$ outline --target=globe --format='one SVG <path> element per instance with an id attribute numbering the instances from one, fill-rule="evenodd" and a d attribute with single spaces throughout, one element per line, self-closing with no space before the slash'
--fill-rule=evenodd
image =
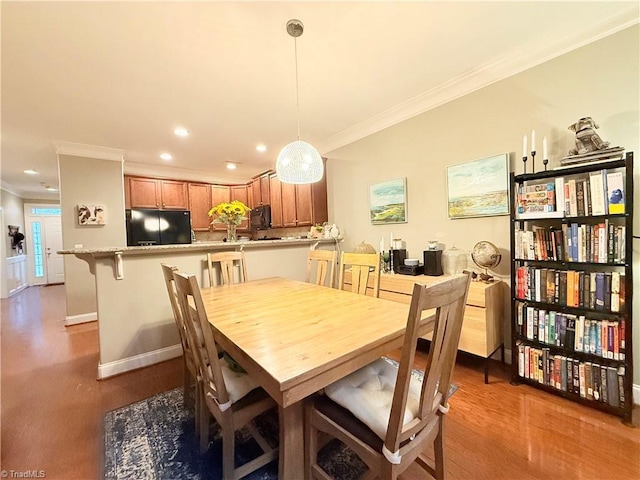
<path id="1" fill-rule="evenodd" d="M 501 255 L 498 248 L 490 242 L 486 241 L 481 241 L 476 243 L 471 252 L 472 259 L 477 266 L 485 269 L 485 273 L 480 275 L 480 279 L 488 282 L 492 280 L 491 276 L 487 274 L 487 269 L 496 267 L 501 262 Z"/>

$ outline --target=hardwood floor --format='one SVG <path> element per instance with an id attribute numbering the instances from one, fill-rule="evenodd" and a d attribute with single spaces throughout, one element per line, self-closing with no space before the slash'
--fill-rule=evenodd
<path id="1" fill-rule="evenodd" d="M 96 380 L 98 357 L 98 336 L 96 323 L 65 327 L 64 287 L 60 286 L 30 288 L 1 303 L 1 447 L 0 468 L 9 471 L 41 470 L 51 479 L 93 479 L 102 477 L 102 420 L 105 412 L 180 385 L 182 372 L 181 361 L 177 359 L 101 381 Z M 447 421 L 446 446 L 446 466 L 449 479 L 640 479 L 640 429 L 627 427 L 616 417 L 587 408 L 523 385 L 510 386 L 508 368 L 495 363 L 491 365 L 490 385 L 483 384 L 482 362 L 461 354 L 453 376 L 460 389 L 452 399 Z M 401 477 L 405 480 L 426 478 L 418 468 L 412 468 Z M 633 421 L 638 426 L 638 408 Z M 423 353 L 417 362 L 426 361 Z"/>

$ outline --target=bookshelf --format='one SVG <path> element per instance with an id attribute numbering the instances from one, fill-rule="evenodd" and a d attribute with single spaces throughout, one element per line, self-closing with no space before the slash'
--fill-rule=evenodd
<path id="1" fill-rule="evenodd" d="M 632 299 L 633 152 L 627 152 L 621 159 L 521 175 L 511 174 L 511 240 L 512 382 L 530 385 L 579 403 L 620 416 L 625 423 L 631 423 L 633 406 L 632 387 L 633 378 L 632 345 Z"/>

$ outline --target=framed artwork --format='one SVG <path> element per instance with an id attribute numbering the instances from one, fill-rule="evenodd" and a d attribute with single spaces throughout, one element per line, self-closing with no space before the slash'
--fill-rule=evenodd
<path id="1" fill-rule="evenodd" d="M 506 153 L 448 167 L 447 168 L 448 217 L 454 219 L 486 216 L 509 215 L 509 188 L 508 155 Z"/>
<path id="2" fill-rule="evenodd" d="M 407 207 L 406 184 L 406 178 L 400 178 L 370 185 L 369 191 L 370 217 L 372 225 L 381 225 L 407 222 Z"/>
<path id="3" fill-rule="evenodd" d="M 93 204 L 77 204 L 77 217 L 78 225 L 84 226 L 99 225 L 105 225 L 106 223 L 105 209 L 103 205 Z"/>

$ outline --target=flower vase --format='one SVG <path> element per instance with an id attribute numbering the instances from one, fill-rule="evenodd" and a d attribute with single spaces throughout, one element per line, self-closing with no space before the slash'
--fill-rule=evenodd
<path id="1" fill-rule="evenodd" d="M 229 242 L 233 242 L 237 241 L 237 225 L 233 224 L 227 224 L 227 241 Z"/>

